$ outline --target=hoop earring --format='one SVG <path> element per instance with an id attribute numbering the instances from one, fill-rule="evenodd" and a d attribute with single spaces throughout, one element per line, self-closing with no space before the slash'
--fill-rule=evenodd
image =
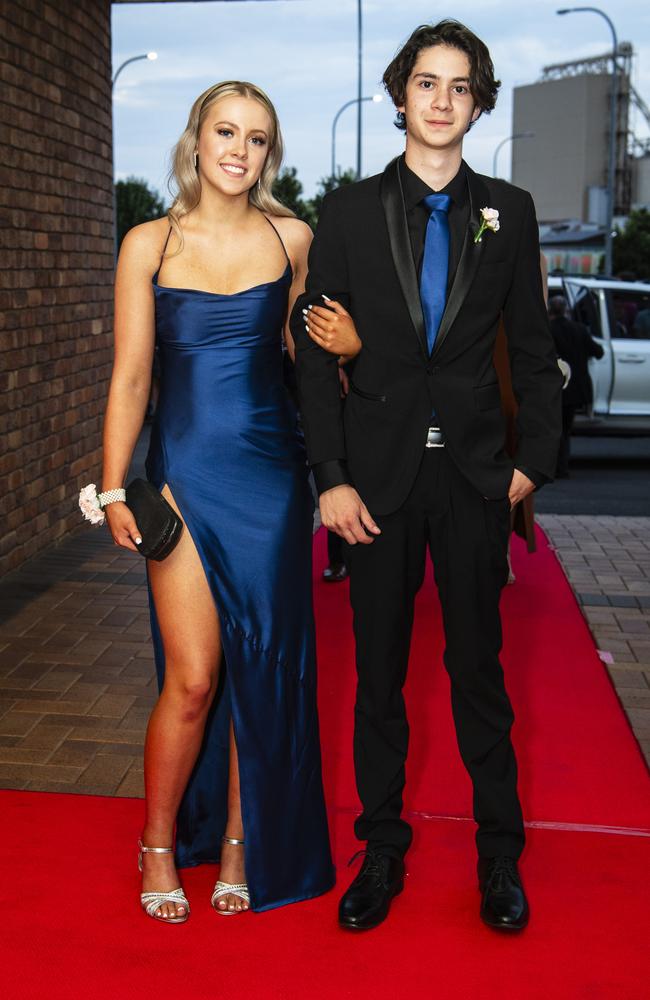
<path id="1" fill-rule="evenodd" d="M 193 157 L 194 167 L 197 168 L 198 166 L 198 154 L 195 150 Z"/>

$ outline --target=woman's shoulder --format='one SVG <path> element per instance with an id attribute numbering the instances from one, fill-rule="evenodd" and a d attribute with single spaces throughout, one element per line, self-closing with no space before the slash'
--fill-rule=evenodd
<path id="1" fill-rule="evenodd" d="M 171 226 L 166 216 L 162 218 L 146 222 L 135 226 L 128 231 L 123 239 L 120 252 L 120 256 L 125 256 L 131 261 L 149 264 L 155 261 L 157 267 Z"/>
<path id="2" fill-rule="evenodd" d="M 297 247 L 302 247 L 309 244 L 313 238 L 313 234 L 311 229 L 308 224 L 295 217 L 268 215 L 266 216 L 278 231 L 282 237 L 284 242 L 292 244 Z"/>
<path id="3" fill-rule="evenodd" d="M 287 253 L 291 261 L 294 272 L 299 268 L 306 259 L 313 236 L 312 231 L 308 224 L 294 217 L 268 215 L 266 216 L 276 229 L 285 247 Z"/>

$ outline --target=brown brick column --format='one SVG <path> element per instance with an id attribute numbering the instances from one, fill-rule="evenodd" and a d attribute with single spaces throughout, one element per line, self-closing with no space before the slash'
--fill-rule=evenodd
<path id="1" fill-rule="evenodd" d="M 110 0 L 4 0 L 0 16 L 0 411 L 0 571 L 13 568 L 79 524 L 76 491 L 99 474 L 101 422 L 110 370 L 113 266 Z"/>

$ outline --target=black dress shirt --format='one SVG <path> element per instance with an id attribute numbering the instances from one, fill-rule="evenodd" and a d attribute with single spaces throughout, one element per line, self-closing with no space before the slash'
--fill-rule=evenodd
<path id="1" fill-rule="evenodd" d="M 450 291 L 460 258 L 469 220 L 470 211 L 465 166 L 462 161 L 459 171 L 445 187 L 436 192 L 408 167 L 402 158 L 400 165 L 408 227 L 413 257 L 420 280 L 423 259 L 426 231 L 430 216 L 430 211 L 424 203 L 424 198 L 433 193 L 448 194 L 451 200 L 448 212 L 448 220 L 450 236 L 447 296 Z"/>
<path id="2" fill-rule="evenodd" d="M 460 168 L 453 178 L 439 191 L 435 191 L 406 164 L 404 154 L 399 161 L 408 229 L 413 257 L 419 281 L 423 262 L 426 231 L 431 213 L 424 203 L 424 198 L 433 193 L 448 194 L 451 200 L 448 212 L 448 218 L 450 238 L 447 297 L 450 291 L 460 259 L 470 217 L 470 207 L 465 164 L 462 160 Z M 349 482 L 345 463 L 336 459 L 316 464 L 313 468 L 314 478 L 319 495 L 327 490 Z M 519 467 L 519 471 L 523 472 L 538 489 L 547 479 L 533 470 Z"/>

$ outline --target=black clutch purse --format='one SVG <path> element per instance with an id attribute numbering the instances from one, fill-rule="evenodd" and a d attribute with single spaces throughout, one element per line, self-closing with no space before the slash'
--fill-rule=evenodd
<path id="1" fill-rule="evenodd" d="M 158 561 L 164 560 L 178 543 L 183 527 L 183 521 L 152 483 L 136 477 L 126 488 L 126 504 L 134 516 L 142 541 L 137 547 L 139 552 L 145 557 Z"/>

